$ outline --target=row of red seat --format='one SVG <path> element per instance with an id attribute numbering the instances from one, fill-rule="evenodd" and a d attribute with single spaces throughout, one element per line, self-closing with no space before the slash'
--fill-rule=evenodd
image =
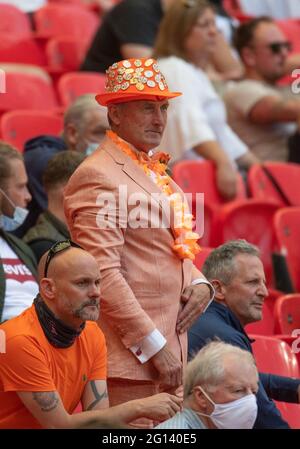
<path id="1" fill-rule="evenodd" d="M 0 115 L 6 112 L 19 109 L 32 110 L 62 110 L 69 105 L 80 95 L 87 93 L 98 93 L 104 90 L 105 79 L 104 75 L 91 72 L 71 72 L 63 75 L 58 81 L 56 87 L 48 76 L 42 72 L 34 73 L 6 72 L 1 71 L 0 75 L 3 79 L 3 84 L 5 84 L 4 91 L 0 96 Z"/>
<path id="2" fill-rule="evenodd" d="M 296 290 L 300 292 L 300 240 L 298 236 L 300 225 L 300 193 L 298 187 L 300 175 L 300 165 L 283 163 L 264 163 L 285 192 L 285 198 L 289 200 L 289 204 L 284 203 L 283 199 L 263 170 L 261 165 L 256 165 L 250 169 L 248 179 L 252 198 L 248 199 L 241 176 L 238 182 L 239 186 L 237 199 L 228 203 L 224 201 L 217 191 L 214 165 L 209 162 L 183 161 L 175 165 L 173 172 L 174 179 L 186 193 L 204 192 L 204 217 L 196 218 L 204 221 L 204 232 L 200 242 L 204 247 L 215 247 L 231 239 L 243 238 L 256 245 L 260 248 L 269 287 L 275 285 L 272 267 L 272 253 L 276 252 L 285 256 L 292 281 Z M 193 205 L 194 216 L 198 217 L 199 202 L 194 198 Z M 202 227 L 198 224 L 198 230 Z M 286 207 L 291 205 L 296 207 Z"/>
<path id="3" fill-rule="evenodd" d="M 61 2 L 52 2 L 37 10 L 33 16 L 35 31 L 32 30 L 31 23 L 29 17 L 19 9 L 9 4 L 0 4 L 0 13 L 1 17 L 0 28 L 0 35 L 8 36 L 13 40 L 20 40 L 26 38 L 34 38 L 49 39 L 49 38 L 63 35 L 76 37 L 79 39 L 90 40 L 100 22 L 100 15 L 93 12 L 86 7 L 80 1 L 74 2 L 59 1 Z"/>

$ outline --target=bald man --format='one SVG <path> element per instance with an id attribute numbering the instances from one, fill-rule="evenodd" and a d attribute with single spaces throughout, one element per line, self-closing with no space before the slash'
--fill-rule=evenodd
<path id="1" fill-rule="evenodd" d="M 143 417 L 162 421 L 174 415 L 180 408 L 182 399 L 179 391 L 178 396 L 163 393 L 143 399 L 135 400 L 109 409 L 106 381 L 106 347 L 104 335 L 95 322 L 99 315 L 100 289 L 99 269 L 93 256 L 68 240 L 54 244 L 42 258 L 39 265 L 39 277 L 40 291 L 32 306 L 17 317 L 0 325 L 0 337 L 5 336 L 5 352 L 0 353 L 0 428 L 85 428 L 96 427 L 101 428 L 124 427 L 133 420 Z M 81 400 L 83 413 L 72 414 Z"/>

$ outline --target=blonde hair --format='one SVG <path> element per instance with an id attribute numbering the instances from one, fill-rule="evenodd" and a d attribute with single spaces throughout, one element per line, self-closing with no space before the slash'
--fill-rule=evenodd
<path id="1" fill-rule="evenodd" d="M 207 8 L 214 10 L 214 7 L 206 0 L 177 0 L 179 1 L 174 1 L 167 11 L 160 25 L 154 48 L 154 57 L 157 58 L 171 56 L 177 56 L 181 58 L 186 59 L 185 55 L 184 44 L 186 38 L 197 21 L 199 16 L 201 16 Z"/>

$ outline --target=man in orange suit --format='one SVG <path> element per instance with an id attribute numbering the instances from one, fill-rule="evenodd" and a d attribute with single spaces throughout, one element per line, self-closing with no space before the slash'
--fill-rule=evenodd
<path id="1" fill-rule="evenodd" d="M 101 276 L 101 311 L 99 323 L 106 337 L 108 349 L 108 391 L 111 406 L 133 399 L 148 396 L 160 391 L 174 392 L 182 383 L 183 368 L 186 362 L 186 331 L 203 311 L 213 297 L 213 288 L 192 262 L 199 248 L 196 242 L 199 236 L 192 231 L 191 218 L 182 192 L 166 173 L 168 155 L 161 153 L 153 155 L 152 150 L 159 145 L 167 120 L 168 100 L 181 94 L 170 92 L 155 60 L 150 58 L 124 60 L 112 65 L 107 72 L 106 92 L 98 95 L 97 101 L 108 108 L 108 117 L 111 128 L 102 144 L 74 173 L 65 189 L 65 211 L 72 238 L 93 255 L 98 262 Z M 145 422 L 134 424 L 151 427 L 153 423 Z"/>

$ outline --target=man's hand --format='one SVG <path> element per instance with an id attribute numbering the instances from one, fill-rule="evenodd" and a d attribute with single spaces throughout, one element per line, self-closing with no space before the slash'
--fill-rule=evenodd
<path id="1" fill-rule="evenodd" d="M 188 329 L 203 311 L 210 301 L 211 295 L 210 287 L 206 284 L 198 284 L 189 286 L 185 289 L 181 297 L 181 300 L 184 304 L 183 308 L 178 316 L 177 323 L 177 331 L 180 333 L 185 333 Z"/>
<path id="2" fill-rule="evenodd" d="M 237 174 L 235 170 L 231 164 L 223 164 L 216 167 L 216 178 L 217 186 L 218 190 L 224 199 L 229 200 L 234 199 L 237 193 Z"/>
<path id="3" fill-rule="evenodd" d="M 177 412 L 181 410 L 183 401 L 182 395 L 171 395 L 167 393 L 161 393 L 139 400 L 141 404 L 141 416 L 158 421 L 164 421 L 174 416 Z"/>
<path id="4" fill-rule="evenodd" d="M 173 354 L 168 348 L 166 344 L 161 350 L 150 359 L 159 374 L 159 378 L 162 384 L 166 386 L 166 388 L 172 388 L 180 386 L 182 383 L 182 374 L 183 376 L 182 368 L 182 364 Z"/>

